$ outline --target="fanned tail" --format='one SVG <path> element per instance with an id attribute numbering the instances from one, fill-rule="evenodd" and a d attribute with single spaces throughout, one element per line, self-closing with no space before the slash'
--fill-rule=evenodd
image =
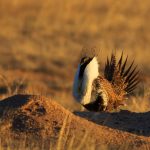
<path id="1" fill-rule="evenodd" d="M 105 65 L 104 75 L 105 77 L 108 81 L 112 81 L 114 73 L 116 66 L 116 60 L 115 55 L 112 54 L 111 56 L 111 60 L 110 61 L 108 57 L 107 56 L 107 61 Z"/>
<path id="2" fill-rule="evenodd" d="M 114 87 L 116 92 L 119 94 L 123 93 L 123 91 L 127 94 L 128 94 L 132 93 L 134 89 L 135 89 L 137 85 L 140 81 L 139 76 L 139 71 L 137 70 L 137 66 L 134 66 L 134 60 L 127 68 L 128 59 L 128 55 L 123 62 L 123 51 L 121 55 L 121 56 L 117 64 L 116 61 L 116 56 L 112 53 L 110 61 L 107 57 L 107 61 L 105 66 L 104 75 L 106 79 L 112 83 Z"/>

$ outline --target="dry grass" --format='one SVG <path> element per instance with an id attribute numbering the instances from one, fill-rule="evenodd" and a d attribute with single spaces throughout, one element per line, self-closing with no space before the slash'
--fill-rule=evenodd
<path id="1" fill-rule="evenodd" d="M 1 128 L 0 143 L 0 150 L 7 150 L 11 149 L 20 150 L 18 149 L 27 150 L 33 150 L 31 149 L 38 150 L 79 150 L 84 150 L 82 149 L 92 150 L 99 149 L 106 150 L 108 146 L 103 144 L 97 146 L 95 140 L 90 137 L 87 130 L 83 136 L 82 139 L 78 139 L 78 135 L 75 133 L 73 136 L 69 137 L 71 118 L 72 120 L 72 115 L 69 113 L 67 113 L 64 119 L 63 124 L 59 133 L 58 137 L 47 139 L 47 136 L 43 137 L 43 139 L 40 138 L 35 136 L 36 137 L 31 136 L 30 138 L 29 134 L 27 137 L 26 133 L 23 137 L 23 135 L 16 138 L 15 139 L 11 133 L 10 136 L 8 131 L 7 136 L 4 137 L 3 131 L 6 130 Z M 5 138 L 6 137 L 8 138 Z"/>
<path id="2" fill-rule="evenodd" d="M 0 33 L 0 72 L 1 76 L 0 81 L 0 97 L 4 98 L 15 93 L 41 94 L 52 97 L 61 104 L 72 111 L 81 109 L 79 105 L 73 101 L 72 94 L 72 83 L 79 55 L 83 46 L 90 47 L 96 46 L 102 51 L 100 59 L 101 66 L 103 66 L 106 57 L 112 50 L 116 50 L 118 57 L 123 49 L 124 49 L 131 59 L 134 58 L 142 73 L 142 83 L 137 91 L 135 96 L 129 99 L 127 109 L 131 111 L 141 112 L 148 111 L 150 105 L 149 101 L 150 97 L 149 91 L 150 79 L 150 55 L 149 51 L 150 47 L 150 19 L 150 1 L 130 0 L 115 1 L 111 0 L 102 1 L 96 0 L 80 0 L 73 1 L 67 0 L 63 1 L 59 0 L 54 1 L 50 0 L 40 1 L 18 0 L 11 1 L 9 0 L 0 1 L 0 14 L 1 18 L 0 25 L 1 32 Z M 74 143 L 72 138 L 70 143 Z"/>
<path id="3" fill-rule="evenodd" d="M 12 150 L 10 149 L 19 150 L 42 150 L 85 150 L 83 149 L 90 150 L 111 150 L 115 149 L 122 150 L 131 150 L 136 148 L 136 145 L 134 148 L 134 144 L 131 148 L 130 141 L 126 140 L 121 146 L 116 145 L 102 144 L 103 143 L 103 139 L 101 139 L 101 143 L 97 145 L 95 139 L 91 139 L 91 138 L 88 133 L 88 131 L 81 137 L 83 138 L 78 139 L 78 135 L 76 134 L 75 133 L 72 137 L 68 137 L 69 129 L 66 124 L 70 124 L 71 117 L 68 113 L 65 117 L 63 124 L 59 133 L 59 134 L 58 138 L 53 141 L 52 139 L 47 141 L 45 140 L 47 139 L 39 139 L 29 138 L 28 136 L 20 137 L 17 140 L 12 137 L 12 136 L 8 134 L 7 137 L 7 138 L 0 136 L 0 150 Z M 145 149 L 144 150 L 150 149 L 148 148 L 150 147 L 146 147 L 147 146 L 146 144 Z"/>

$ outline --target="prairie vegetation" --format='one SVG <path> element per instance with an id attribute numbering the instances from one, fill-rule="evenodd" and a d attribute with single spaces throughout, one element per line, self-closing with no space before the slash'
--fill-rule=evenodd
<path id="1" fill-rule="evenodd" d="M 76 103 L 72 97 L 72 86 L 74 75 L 82 48 L 84 47 L 100 49 L 100 69 L 102 70 L 104 66 L 106 58 L 112 51 L 116 51 L 118 58 L 122 51 L 129 56 L 129 60 L 135 59 L 135 62 L 140 70 L 141 74 L 141 83 L 133 96 L 128 99 L 126 107 L 121 109 L 127 109 L 133 112 L 145 112 L 149 111 L 150 105 L 150 49 L 150 1 L 130 0 L 115 1 L 111 0 L 78 0 L 74 1 L 66 0 L 63 1 L 59 0 L 54 1 L 50 0 L 41 1 L 43 0 L 21 0 L 23 1 L 15 0 L 1 0 L 0 3 L 0 80 L 0 95 L 1 99 L 19 93 L 42 95 L 49 97 L 55 100 L 66 108 L 72 111 L 80 111 L 80 105 Z"/>

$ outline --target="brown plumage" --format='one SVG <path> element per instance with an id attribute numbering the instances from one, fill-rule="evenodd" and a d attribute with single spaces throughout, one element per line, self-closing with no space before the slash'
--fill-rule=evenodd
<path id="1" fill-rule="evenodd" d="M 92 88 L 91 96 L 93 101 L 87 104 L 83 105 L 87 110 L 92 111 L 110 111 L 114 109 L 117 109 L 119 106 L 124 105 L 124 101 L 126 96 L 132 93 L 133 91 L 136 87 L 140 80 L 139 79 L 139 71 L 137 71 L 137 66 L 133 67 L 134 65 L 134 60 L 127 68 L 128 57 L 128 55 L 124 61 L 123 60 L 123 52 L 117 64 L 116 60 L 116 56 L 113 54 L 112 53 L 110 61 L 107 57 L 107 61 L 106 63 L 104 72 L 104 76 L 100 76 L 100 75 L 93 81 Z"/>

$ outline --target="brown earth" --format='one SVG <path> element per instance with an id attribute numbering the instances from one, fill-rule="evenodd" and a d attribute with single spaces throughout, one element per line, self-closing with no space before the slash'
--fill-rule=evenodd
<path id="1" fill-rule="evenodd" d="M 86 112 L 75 112 L 75 114 L 79 116 L 87 119 L 97 124 L 120 130 L 125 131 L 139 135 L 145 136 L 149 137 L 150 135 L 150 112 L 136 113 L 138 112 L 131 112 L 127 110 L 121 110 L 118 112 L 109 113 L 107 112 L 98 113 Z"/>
<path id="2" fill-rule="evenodd" d="M 16 139 L 20 139 L 24 137 L 24 136 L 29 137 L 49 140 L 51 142 L 55 143 L 57 139 L 62 138 L 62 143 L 65 143 L 65 146 L 70 143 L 70 139 L 74 138 L 74 145 L 78 145 L 82 140 L 84 138 L 86 142 L 84 143 L 89 144 L 94 142 L 98 150 L 100 145 L 105 144 L 109 145 L 112 149 L 112 147 L 118 148 L 126 145 L 128 149 L 144 149 L 150 147 L 150 138 L 142 136 L 138 136 L 134 134 L 128 133 L 124 131 L 121 131 L 121 122 L 128 122 L 130 125 L 132 122 L 126 118 L 126 120 L 122 112 L 119 116 L 122 116 L 122 120 L 118 120 L 118 124 L 120 124 L 120 130 L 111 128 L 118 128 L 119 125 L 115 127 L 112 126 L 108 127 L 108 122 L 106 125 L 101 123 L 103 114 L 92 121 L 103 125 L 99 125 L 85 119 L 77 116 L 65 109 L 61 106 L 52 100 L 45 97 L 33 95 L 16 95 L 11 97 L 10 97 L 0 101 L 0 128 L 1 136 L 6 138 L 6 134 Z M 88 112 L 79 112 L 75 114 L 77 114 L 88 118 L 89 114 Z M 111 119 L 109 124 L 113 124 L 113 120 Z M 106 117 L 103 117 L 103 121 L 106 119 Z M 5 144 L 6 139 L 2 142 Z M 110 114 L 113 116 L 114 114 Z"/>

